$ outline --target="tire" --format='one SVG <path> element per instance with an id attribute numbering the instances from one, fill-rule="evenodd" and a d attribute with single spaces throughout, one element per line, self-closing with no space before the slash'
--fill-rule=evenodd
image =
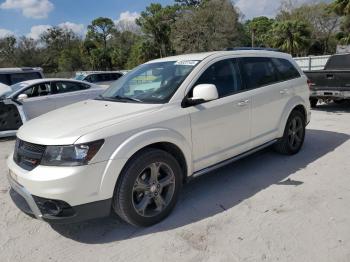
<path id="1" fill-rule="evenodd" d="M 159 222 L 168 216 L 174 208 L 178 198 L 179 193 L 182 187 L 183 176 L 181 167 L 175 158 L 170 154 L 162 150 L 149 148 L 141 151 L 130 159 L 123 170 L 119 178 L 114 191 L 113 202 L 113 209 L 121 218 L 132 225 L 144 227 L 153 225 Z"/>
<path id="2" fill-rule="evenodd" d="M 305 136 L 305 119 L 304 115 L 300 112 L 294 109 L 291 113 L 287 121 L 283 136 L 283 137 L 278 140 L 274 146 L 275 151 L 279 153 L 289 155 L 293 155 L 299 152 L 303 144 Z"/>
<path id="3" fill-rule="evenodd" d="M 316 108 L 317 107 L 318 99 L 316 98 L 310 98 L 310 102 L 311 108 Z"/>
<path id="4" fill-rule="evenodd" d="M 345 103 L 346 100 L 345 99 L 342 99 L 338 100 L 334 100 L 332 101 L 336 104 L 341 104 Z"/>

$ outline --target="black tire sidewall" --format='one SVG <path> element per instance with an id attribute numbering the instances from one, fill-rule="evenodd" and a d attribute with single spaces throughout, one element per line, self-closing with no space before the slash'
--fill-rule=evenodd
<path id="1" fill-rule="evenodd" d="M 293 111 L 290 115 L 287 121 L 284 132 L 283 138 L 283 143 L 285 143 L 285 148 L 287 149 L 287 153 L 293 155 L 291 154 L 295 154 L 299 152 L 303 145 L 305 137 L 305 118 L 303 114 L 301 112 L 297 111 Z M 296 148 L 295 149 L 291 148 L 291 147 L 288 141 L 288 134 L 290 122 L 297 117 L 299 117 L 303 126 L 303 134 L 300 145 Z"/>
<path id="2" fill-rule="evenodd" d="M 317 106 L 318 100 L 317 98 L 310 98 L 310 104 L 312 108 L 315 108 Z"/>
<path id="3" fill-rule="evenodd" d="M 182 187 L 182 171 L 180 166 L 176 159 L 170 154 L 165 151 L 157 149 L 147 149 L 135 155 L 128 163 L 122 172 L 118 180 L 113 199 L 113 204 L 118 215 L 131 224 L 138 226 L 149 226 L 158 223 L 170 214 L 177 201 L 179 193 Z M 134 207 L 132 197 L 132 191 L 135 181 L 139 174 L 143 171 L 145 167 L 154 162 L 165 162 L 172 170 L 175 177 L 175 190 L 172 199 L 167 207 L 159 214 L 153 217 L 144 217 L 138 214 Z"/>

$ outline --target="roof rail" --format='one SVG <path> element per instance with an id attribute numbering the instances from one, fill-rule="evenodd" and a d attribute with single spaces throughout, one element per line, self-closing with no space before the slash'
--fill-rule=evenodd
<path id="1" fill-rule="evenodd" d="M 282 52 L 279 49 L 275 48 L 258 47 L 234 47 L 232 48 L 227 48 L 223 51 L 231 51 L 248 50 L 260 50 L 269 51 Z"/>

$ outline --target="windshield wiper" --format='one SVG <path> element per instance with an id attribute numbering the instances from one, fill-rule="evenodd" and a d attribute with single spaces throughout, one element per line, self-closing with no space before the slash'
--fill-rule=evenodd
<path id="1" fill-rule="evenodd" d="M 96 98 L 100 100 L 115 101 L 121 101 L 125 102 L 130 101 L 135 102 L 139 102 L 139 103 L 143 101 L 141 100 L 136 98 L 120 96 L 119 95 L 112 97 L 105 97 L 100 94 L 100 95 Z"/>
<path id="2" fill-rule="evenodd" d="M 111 98 L 111 99 L 122 100 L 137 102 L 142 102 L 142 100 L 136 98 L 121 96 L 117 95 L 117 96 Z"/>

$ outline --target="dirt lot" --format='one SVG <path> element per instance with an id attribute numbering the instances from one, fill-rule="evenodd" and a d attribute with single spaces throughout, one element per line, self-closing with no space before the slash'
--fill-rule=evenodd
<path id="1" fill-rule="evenodd" d="M 20 212 L 10 200 L 6 178 L 7 169 L 4 161 L 13 147 L 14 141 L 0 142 L 0 261 L 130 261 L 308 261 L 350 261 L 350 105 L 325 105 L 313 111 L 312 122 L 308 127 L 304 149 L 298 155 L 291 157 L 281 156 L 269 150 L 258 153 L 243 160 L 200 178 L 185 186 L 180 202 L 170 217 L 159 225 L 144 229 L 134 228 L 120 221 L 109 218 L 96 220 L 68 226 L 52 226 L 29 217 Z"/>

